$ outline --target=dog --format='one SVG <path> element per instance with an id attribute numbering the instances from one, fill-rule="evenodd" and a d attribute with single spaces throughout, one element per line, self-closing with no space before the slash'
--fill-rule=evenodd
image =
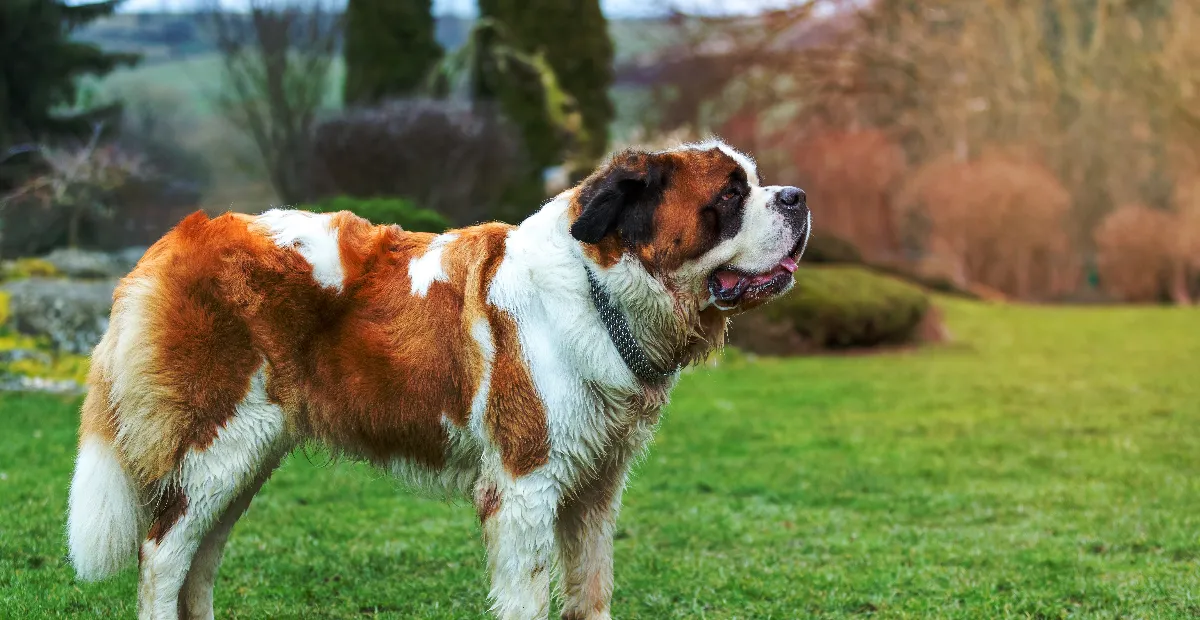
<path id="1" fill-rule="evenodd" d="M 340 456 L 369 462 L 416 486 L 469 497 L 478 513 L 489 564 L 491 611 L 501 619 L 548 618 L 552 571 L 560 583 L 562 619 L 609 619 L 613 584 L 613 529 L 630 466 L 649 444 L 680 370 L 722 346 L 729 318 L 788 292 L 810 233 L 811 219 L 803 190 L 762 184 L 753 160 L 716 139 L 657 152 L 630 150 L 613 155 L 579 185 L 558 195 L 517 226 L 487 223 L 437 234 L 408 232 L 397 226 L 376 226 L 347 212 L 324 214 L 278 209 L 256 215 L 194 213 L 154 244 L 116 290 L 109 328 L 93 352 L 88 393 L 82 406 L 79 451 L 69 495 L 68 548 L 78 576 L 86 581 L 107 577 L 138 558 L 140 618 L 213 618 L 213 585 L 229 531 L 282 459 L 297 446 L 318 443 Z"/>

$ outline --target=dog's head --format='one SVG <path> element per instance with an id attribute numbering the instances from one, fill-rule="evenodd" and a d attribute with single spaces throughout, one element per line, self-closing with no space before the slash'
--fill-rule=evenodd
<path id="1" fill-rule="evenodd" d="M 803 190 L 790 186 L 762 186 L 754 162 L 721 142 L 711 141 L 659 152 L 627 151 L 618 153 L 583 182 L 574 196 L 570 234 L 583 245 L 585 256 L 603 268 L 633 258 L 683 306 L 701 311 L 714 308 L 724 314 L 735 314 L 773 299 L 792 288 L 794 271 L 810 234 L 810 217 Z"/>

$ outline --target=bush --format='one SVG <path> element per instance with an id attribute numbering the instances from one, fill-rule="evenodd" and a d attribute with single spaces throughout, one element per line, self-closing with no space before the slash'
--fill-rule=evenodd
<path id="1" fill-rule="evenodd" d="M 408 200 L 396 198 L 381 198 L 363 199 L 341 196 L 317 204 L 300 207 L 306 210 L 324 213 L 343 211 L 349 211 L 376 224 L 388 225 L 397 224 L 407 231 L 440 233 L 450 227 L 450 223 L 437 212 L 418 207 Z"/>
<path id="2" fill-rule="evenodd" d="M 1003 151 L 985 151 L 979 158 L 964 162 L 949 154 L 925 164 L 909 179 L 899 203 L 905 208 L 904 214 L 926 224 L 924 244 L 928 258 L 953 267 L 956 281 L 964 285 L 981 285 L 1019 299 L 1048 299 L 1076 290 L 1080 281 L 1080 256 L 1068 231 L 1072 210 L 1071 196 L 1050 169 L 1030 159 Z"/>
<path id="3" fill-rule="evenodd" d="M 35 277 L 51 278 L 58 277 L 62 275 L 54 264 L 42 258 L 22 258 L 4 262 L 0 267 L 0 280 L 17 280 Z"/>
<path id="4" fill-rule="evenodd" d="M 818 229 L 832 232 L 838 237 L 849 241 L 872 261 L 896 257 L 900 253 L 899 216 L 891 198 L 905 177 L 906 163 L 904 150 L 882 131 L 874 129 L 840 131 L 813 126 L 809 132 L 791 135 L 790 148 L 796 181 L 808 194 L 808 203 L 814 207 Z"/>
<path id="5" fill-rule="evenodd" d="M 930 306 L 928 296 L 919 287 L 857 267 L 807 267 L 796 271 L 796 285 L 793 292 L 753 313 L 734 319 L 730 335 L 731 344 L 759 353 L 771 354 L 792 353 L 824 349 L 860 348 L 914 341 Z"/>
<path id="6" fill-rule="evenodd" d="M 803 258 L 806 262 L 816 263 L 862 264 L 862 255 L 853 244 L 839 237 L 825 234 L 814 233 L 811 237 L 805 250 Z"/>
<path id="7" fill-rule="evenodd" d="M 373 108 L 351 109 L 318 125 L 314 138 L 314 186 L 318 197 L 345 195 L 362 198 L 378 196 L 404 197 L 443 215 L 457 226 L 491 219 L 522 166 L 520 142 L 507 122 L 484 106 L 432 100 L 398 100 Z"/>
<path id="8" fill-rule="evenodd" d="M 1167 288 L 1172 272 L 1179 264 L 1178 249 L 1174 234 L 1179 230 L 1176 214 L 1135 204 L 1121 207 L 1109 214 L 1100 224 L 1094 234 L 1097 248 L 1098 267 L 1102 285 L 1106 292 L 1128 302 L 1156 302 L 1168 297 Z"/>

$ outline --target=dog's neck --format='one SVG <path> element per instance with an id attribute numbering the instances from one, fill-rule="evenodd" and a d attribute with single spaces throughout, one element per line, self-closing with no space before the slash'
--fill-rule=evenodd
<path id="1" fill-rule="evenodd" d="M 637 258 L 626 252 L 615 265 L 608 268 L 600 268 L 580 253 L 580 257 L 586 267 L 594 276 L 596 284 L 607 298 L 607 303 L 618 312 L 627 324 L 629 331 L 654 370 L 672 374 L 679 368 L 704 358 L 714 349 L 723 343 L 725 318 L 717 309 L 703 310 L 697 305 L 690 306 L 680 300 L 689 298 L 669 289 L 671 285 L 649 274 Z M 606 328 L 612 338 L 612 327 L 606 324 Z M 635 374 L 643 374 L 634 369 Z"/>
<path id="2" fill-rule="evenodd" d="M 616 304 L 606 289 L 598 280 L 593 268 L 589 267 L 586 270 L 589 283 L 592 303 L 599 315 L 609 337 L 625 364 L 644 385 L 655 386 L 662 384 L 679 370 L 679 365 L 661 366 L 651 359 L 630 326 L 629 320 Z"/>
<path id="3" fill-rule="evenodd" d="M 597 264 L 586 255 L 583 245 L 570 235 L 570 190 L 556 197 L 524 221 L 509 238 L 515 245 L 509 250 L 524 254 L 542 267 L 530 275 L 554 294 L 570 296 L 572 304 L 593 316 L 596 330 L 606 339 L 613 339 L 595 304 L 587 275 L 589 268 L 612 306 L 625 320 L 629 332 L 653 367 L 659 369 L 673 369 L 702 359 L 723 342 L 725 318 L 713 308 L 702 310 L 698 304 L 686 305 L 679 300 L 695 297 L 676 293 L 668 288 L 670 284 L 652 276 L 632 254 L 626 253 L 614 264 L 606 267 Z M 649 386 L 639 378 L 639 385 Z"/>
<path id="4" fill-rule="evenodd" d="M 649 277 L 633 257 L 626 255 L 617 264 L 605 269 L 584 258 L 585 272 L 589 279 L 589 296 L 600 320 L 626 364 L 644 384 L 655 384 L 675 373 L 682 363 L 681 354 L 684 339 L 679 317 L 671 302 L 673 298 L 657 280 Z"/>

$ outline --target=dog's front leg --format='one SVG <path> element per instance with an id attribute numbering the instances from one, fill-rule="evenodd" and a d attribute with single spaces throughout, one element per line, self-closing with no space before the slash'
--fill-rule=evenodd
<path id="1" fill-rule="evenodd" d="M 610 620 L 610 607 L 613 590 L 613 535 L 627 473 L 624 461 L 615 459 L 608 462 L 598 470 L 596 478 L 573 494 L 565 498 L 560 508 L 557 528 L 562 576 L 563 604 L 562 620 Z"/>
<path id="2" fill-rule="evenodd" d="M 548 618 L 550 594 L 550 566 L 555 553 L 555 525 L 557 508 L 561 494 L 559 484 L 544 472 L 534 472 L 513 480 L 505 473 L 490 478 L 485 476 L 477 485 L 475 501 L 481 521 L 484 541 L 487 547 L 491 582 L 492 611 L 502 620 L 537 620 Z"/>

